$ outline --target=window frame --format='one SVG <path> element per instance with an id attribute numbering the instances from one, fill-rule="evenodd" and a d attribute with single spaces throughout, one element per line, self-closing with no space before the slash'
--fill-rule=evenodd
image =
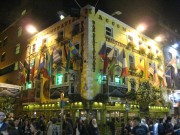
<path id="1" fill-rule="evenodd" d="M 105 35 L 109 37 L 113 37 L 112 38 L 114 37 L 114 32 L 113 34 L 114 30 L 113 27 L 110 26 L 106 24 L 105 27 Z M 107 29 L 108 27 L 109 31 Z M 108 33 L 109 33 L 109 34 L 108 35 Z"/>
<path id="2" fill-rule="evenodd" d="M 17 44 L 16 45 L 15 53 L 16 55 L 20 53 L 20 43 L 19 43 Z"/>

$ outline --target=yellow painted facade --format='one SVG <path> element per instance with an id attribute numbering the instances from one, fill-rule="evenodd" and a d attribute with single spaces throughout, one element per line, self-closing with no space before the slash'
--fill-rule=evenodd
<path id="1" fill-rule="evenodd" d="M 40 91 L 40 96 L 39 96 L 41 103 L 59 102 L 60 98 L 52 99 L 50 98 L 51 94 L 49 94 L 53 89 L 61 91 L 65 91 L 65 100 L 68 100 L 66 93 L 70 95 L 79 93 L 85 100 L 93 100 L 99 93 L 108 94 L 109 85 L 116 87 L 126 87 L 130 92 L 131 88 L 130 79 L 134 79 L 136 83 L 135 90 L 138 89 L 138 84 L 141 79 L 147 79 L 153 84 L 153 80 L 149 74 L 149 78 L 147 77 L 149 73 L 149 63 L 155 64 L 157 69 L 160 69 L 164 72 L 163 52 L 162 51 L 157 43 L 129 26 L 109 15 L 101 11 L 95 12 L 94 7 L 87 6 L 82 9 L 80 18 L 67 17 L 63 20 L 56 23 L 44 30 L 38 33 L 29 40 L 29 46 L 26 60 L 30 62 L 35 61 L 35 77 L 33 86 L 36 86 L 35 81 L 37 80 L 38 72 L 38 68 L 39 70 L 42 57 L 44 57 L 45 65 L 44 65 L 49 75 L 49 68 L 51 68 L 51 77 L 46 77 L 41 72 L 40 80 L 41 84 Z M 108 77 L 108 86 L 105 91 L 102 85 L 102 79 L 103 77 L 102 73 L 104 61 L 100 57 L 98 53 L 105 42 L 108 49 L 115 48 L 116 52 L 114 55 L 115 63 L 121 69 L 114 68 L 110 74 L 111 70 L 106 74 Z M 117 57 L 122 54 L 123 49 L 125 50 L 127 63 L 130 75 L 126 78 L 124 83 L 116 83 L 115 78 L 116 76 L 120 78 L 122 67 L 122 55 L 120 62 L 117 61 Z M 61 63 L 58 69 L 58 64 L 53 63 L 50 67 L 47 59 L 52 55 L 54 50 L 57 50 L 60 55 Z M 140 71 L 138 67 L 140 61 L 144 61 L 144 69 L 142 77 L 136 76 Z M 69 47 L 70 41 L 76 48 L 81 58 L 76 58 L 73 54 L 73 48 Z M 71 65 L 68 71 L 66 71 L 67 59 L 67 53 L 70 49 L 71 60 L 70 58 Z M 61 83 L 57 85 L 56 82 L 56 74 L 62 74 Z M 113 107 L 109 106 L 111 110 L 125 109 L 120 104 Z M 132 63 L 136 69 L 135 74 L 130 67 Z M 91 107 L 95 109 L 105 109 L 105 104 L 101 107 Z M 133 41 L 134 48 L 128 48 L 128 45 Z M 146 54 L 141 54 L 140 48 L 144 48 Z M 112 62 L 109 60 L 108 68 L 112 67 Z M 154 58 L 148 58 L 149 53 L 153 54 Z M 164 108 L 163 113 L 168 112 L 168 108 Z M 61 40 L 57 33 L 61 33 L 62 38 Z M 70 109 L 73 109 L 77 105 L 72 105 Z M 158 61 L 157 57 L 161 57 L 161 61 Z M 28 106 L 25 106 L 24 110 L 28 110 Z M 118 102 L 122 100 L 119 97 Z M 162 108 L 158 108 L 160 112 Z M 48 51 L 49 55 L 46 55 Z M 108 109 L 107 105 L 106 109 Z"/>

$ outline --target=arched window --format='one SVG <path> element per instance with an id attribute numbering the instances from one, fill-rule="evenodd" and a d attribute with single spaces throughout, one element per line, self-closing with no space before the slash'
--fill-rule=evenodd
<path id="1" fill-rule="evenodd" d="M 130 69 L 135 68 L 135 61 L 134 56 L 130 55 L 129 56 L 129 65 Z"/>
<path id="2" fill-rule="evenodd" d="M 15 54 L 19 54 L 20 52 L 20 46 L 19 42 L 16 46 Z"/>

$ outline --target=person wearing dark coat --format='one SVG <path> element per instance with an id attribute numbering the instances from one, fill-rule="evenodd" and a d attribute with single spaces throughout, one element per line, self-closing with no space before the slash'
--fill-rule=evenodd
<path id="1" fill-rule="evenodd" d="M 5 113 L 3 113 L 5 112 L 0 110 L 0 133 L 3 131 L 5 131 L 8 125 L 4 122 L 4 120 L 6 117 Z"/>
<path id="2" fill-rule="evenodd" d="M 89 128 L 89 135 L 99 135 L 98 126 L 95 118 L 94 118 L 90 121 Z"/>

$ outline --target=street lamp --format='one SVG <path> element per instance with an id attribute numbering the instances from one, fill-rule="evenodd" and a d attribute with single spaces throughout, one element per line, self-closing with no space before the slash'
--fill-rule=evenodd
<path id="1" fill-rule="evenodd" d="M 37 32 L 37 30 L 34 26 L 29 24 L 29 25 L 26 26 L 26 31 L 31 34 L 33 34 Z"/>
<path id="2" fill-rule="evenodd" d="M 63 20 L 65 18 L 66 14 L 66 13 L 62 11 L 58 11 L 57 13 L 59 17 L 60 20 Z"/>
<path id="3" fill-rule="evenodd" d="M 117 15 L 121 15 L 123 13 L 120 11 L 116 11 L 112 13 L 111 16 Z"/>
<path id="4" fill-rule="evenodd" d="M 147 26 L 145 24 L 141 24 L 137 27 L 137 31 L 141 32 L 145 31 Z"/>
<path id="5" fill-rule="evenodd" d="M 160 42 L 163 40 L 162 36 L 157 36 L 155 39 L 155 41 Z"/>

